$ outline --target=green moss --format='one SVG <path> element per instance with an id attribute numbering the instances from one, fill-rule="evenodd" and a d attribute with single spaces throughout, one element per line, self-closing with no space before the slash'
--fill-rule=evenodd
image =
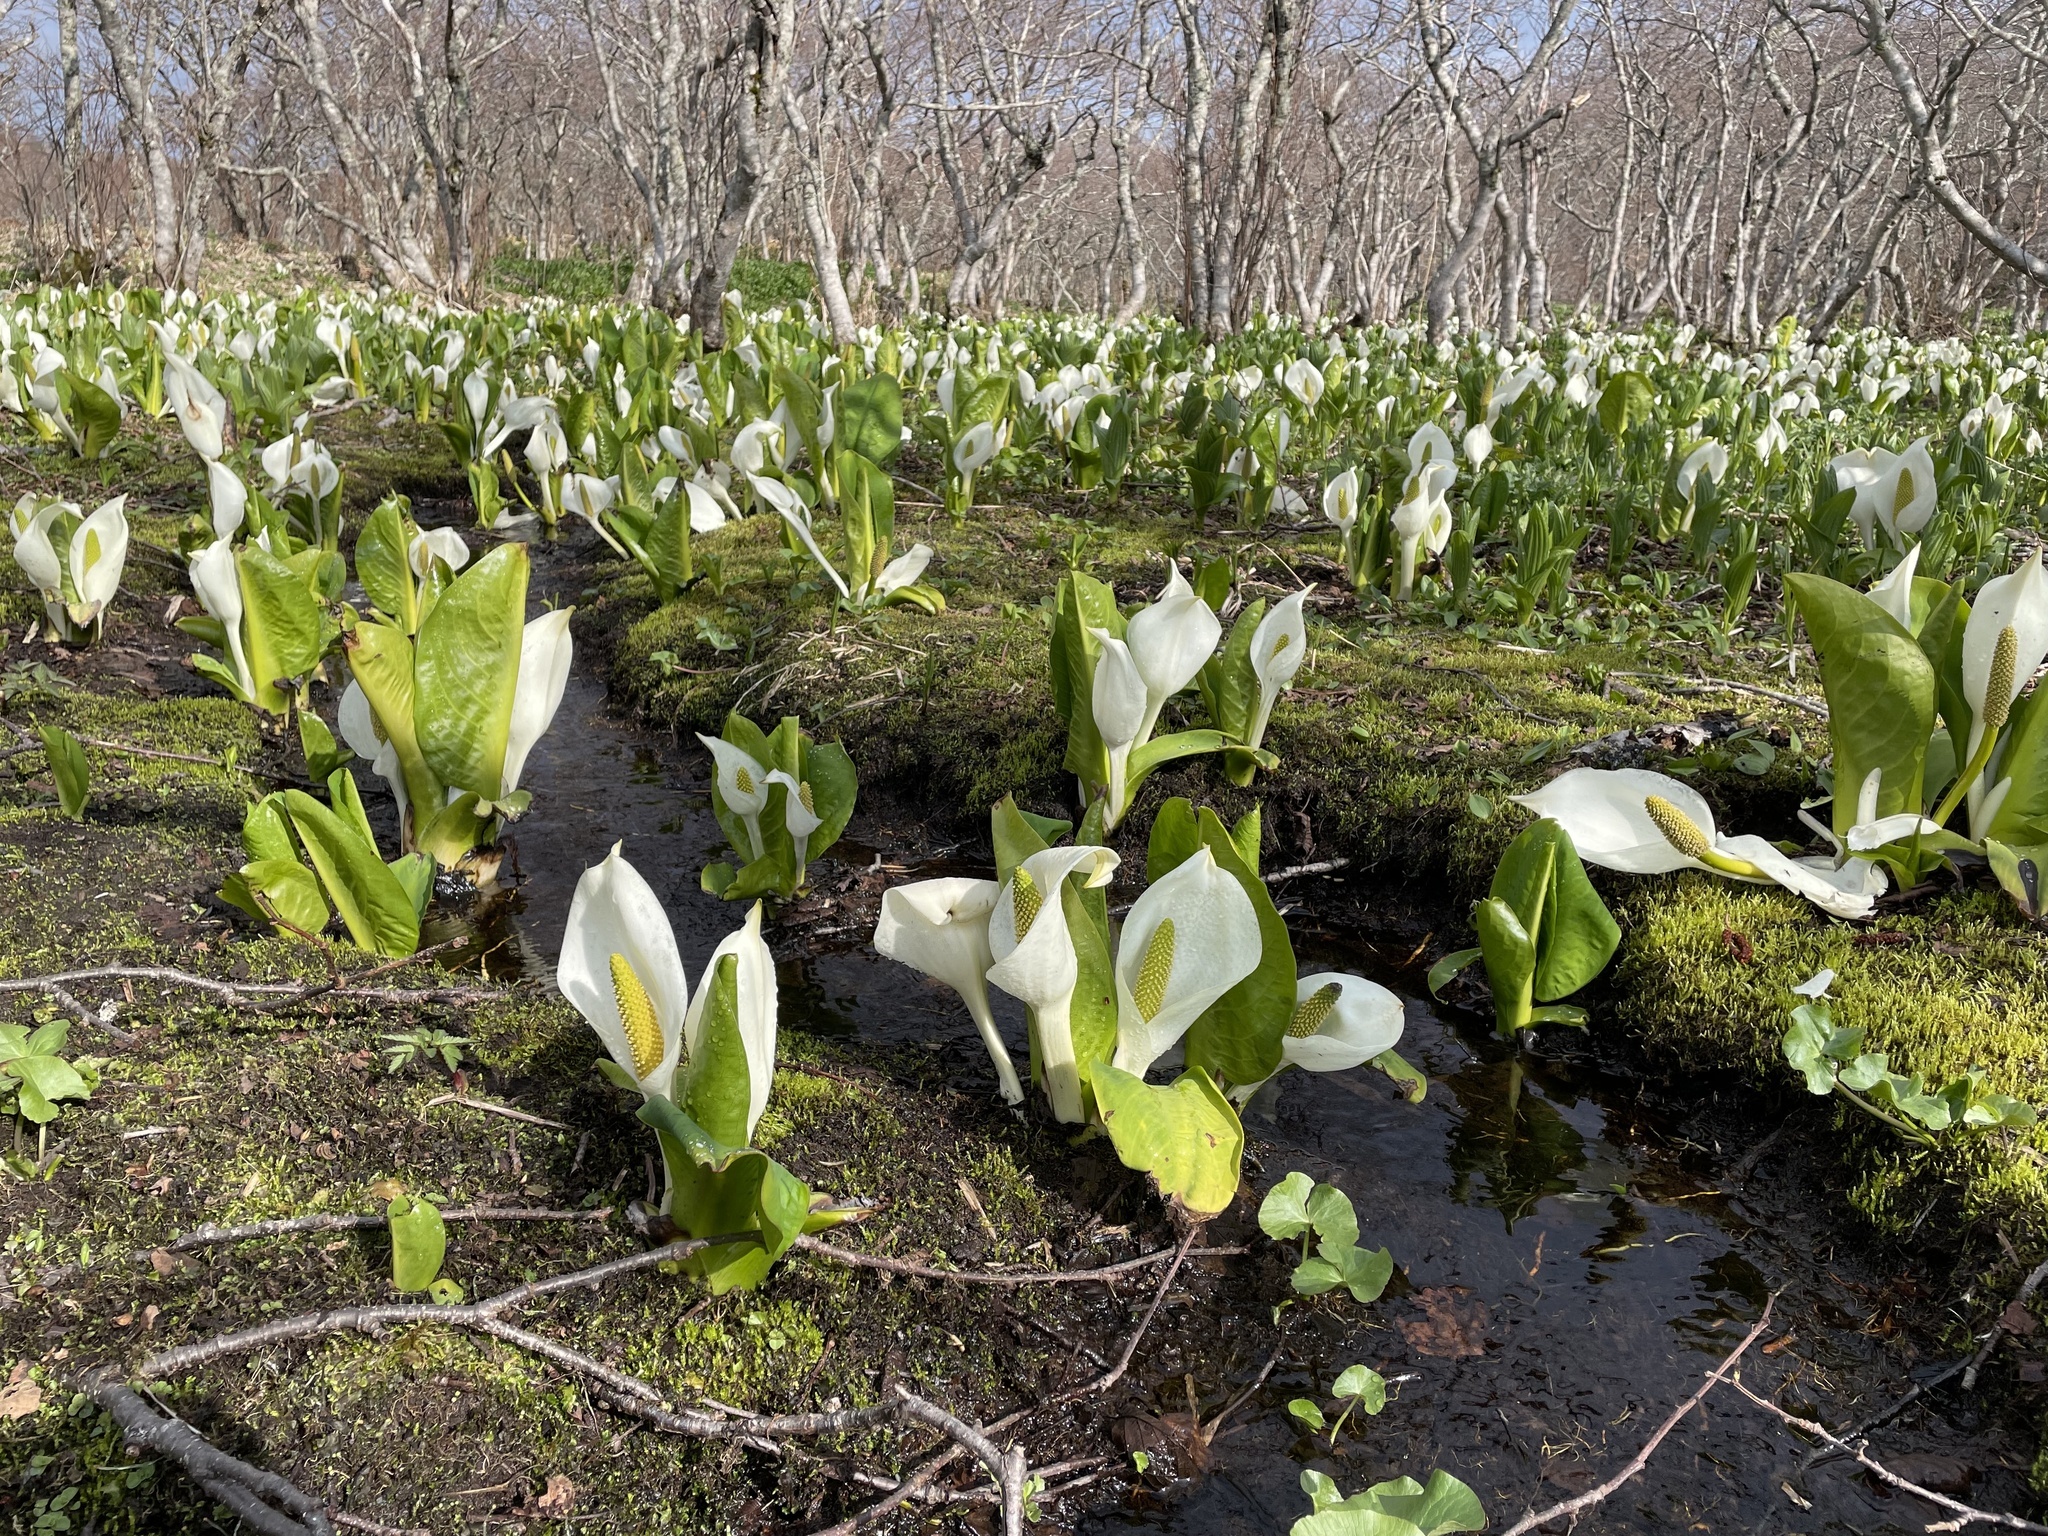
<path id="1" fill-rule="evenodd" d="M 2047 1108 L 2048 938 L 2019 918 L 2008 902 L 1991 893 L 1935 897 L 1861 929 L 1828 920 L 1798 898 L 1778 890 L 1688 875 L 1634 883 L 1616 904 L 1625 938 L 1609 981 L 1614 1015 L 1670 1073 L 1731 1072 L 1764 1093 L 1790 1096 L 1802 1090 L 1780 1053 L 1792 984 L 1822 969 L 1834 969 L 1835 1020 L 1868 1029 L 1868 1048 L 1887 1052 L 1892 1069 L 1942 1081 L 1978 1068 L 1991 1088 Z M 1852 1108 L 1837 1116 L 1857 1207 L 1884 1228 L 1901 1232 L 1917 1222 L 1946 1184 L 1954 1184 L 1964 1219 L 1996 1219 L 2039 1240 L 2048 1238 L 2048 1124 L 2022 1134 L 1950 1135 L 1939 1151 L 1908 1157 L 1902 1143 Z"/>

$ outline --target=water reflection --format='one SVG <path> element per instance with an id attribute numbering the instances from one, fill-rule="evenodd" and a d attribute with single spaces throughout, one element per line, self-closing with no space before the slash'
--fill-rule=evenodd
<path id="1" fill-rule="evenodd" d="M 1576 1190 L 1579 1182 L 1569 1176 L 1587 1164 L 1585 1139 L 1527 1078 L 1525 1063 L 1519 1051 L 1503 1060 L 1475 1060 L 1445 1083 L 1463 1111 L 1452 1127 L 1447 1156 L 1454 1177 L 1450 1195 L 1461 1202 L 1473 1204 L 1475 1179 L 1481 1187 L 1476 1201 L 1499 1210 L 1509 1231 L 1545 1197 Z"/>

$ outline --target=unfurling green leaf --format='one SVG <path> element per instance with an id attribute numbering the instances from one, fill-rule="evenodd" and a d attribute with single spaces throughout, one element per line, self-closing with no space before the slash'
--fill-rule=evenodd
<path id="1" fill-rule="evenodd" d="M 403 1194 L 389 1201 L 387 1218 L 392 1244 L 394 1286 L 403 1293 L 427 1290 L 439 1274 L 446 1250 L 446 1228 L 440 1211 L 432 1203 Z"/>

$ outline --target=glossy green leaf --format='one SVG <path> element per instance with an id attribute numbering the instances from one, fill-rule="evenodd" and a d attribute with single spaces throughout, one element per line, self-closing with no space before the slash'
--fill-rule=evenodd
<path id="1" fill-rule="evenodd" d="M 1489 897 L 1475 907 L 1474 921 L 1494 998 L 1497 1032 L 1508 1037 L 1530 1023 L 1536 960 L 1534 946 L 1511 905 L 1501 899 Z"/>
<path id="2" fill-rule="evenodd" d="M 1318 1432 L 1326 1427 L 1326 1420 L 1318 1404 L 1307 1398 L 1296 1398 L 1287 1403 L 1287 1413 L 1310 1433 Z"/>
<path id="3" fill-rule="evenodd" d="M 884 371 L 842 384 L 834 397 L 835 419 L 834 447 L 855 452 L 876 465 L 887 465 L 900 451 L 902 444 L 902 398 L 899 380 Z"/>
<path id="4" fill-rule="evenodd" d="M 284 796 L 286 809 L 328 896 L 359 948 L 395 959 L 415 953 L 419 939 L 419 919 L 413 900 L 370 843 L 366 842 L 348 821 L 302 792 L 289 789 Z"/>
<path id="5" fill-rule="evenodd" d="M 1115 638 L 1123 638 L 1126 623 L 1117 607 L 1113 588 L 1086 573 L 1074 572 L 1063 578 L 1058 589 L 1055 621 L 1051 637 L 1051 677 L 1056 711 L 1069 728 L 1063 768 L 1093 788 L 1106 783 L 1108 768 L 1107 754 L 1093 720 L 1092 695 L 1094 670 L 1100 648 L 1091 631 L 1102 628 Z"/>
<path id="6" fill-rule="evenodd" d="M 100 458 L 119 434 L 121 419 L 120 404 L 96 383 L 66 369 L 59 377 L 64 387 L 65 407 L 80 436 L 79 452 L 81 457 L 90 460 Z"/>
<path id="7" fill-rule="evenodd" d="M 1342 1371 L 1332 1386 L 1333 1395 L 1341 1399 L 1356 1401 L 1359 1411 L 1374 1416 L 1384 1409 L 1386 1398 L 1386 1380 L 1377 1372 L 1363 1364 L 1355 1364 Z"/>
<path id="8" fill-rule="evenodd" d="M 278 686 L 281 681 L 290 686 L 317 666 L 326 641 L 321 610 L 303 577 L 257 545 L 247 545 L 236 555 L 239 583 L 244 606 L 242 632 L 246 659 L 255 684 L 255 705 L 277 715 L 288 711 L 291 697 Z"/>
<path id="9" fill-rule="evenodd" d="M 752 1080 L 738 1022 L 737 957 L 729 954 L 721 957 L 712 976 L 695 1047 L 678 1078 L 679 1107 L 718 1142 L 737 1147 L 746 1145 Z"/>
<path id="10" fill-rule="evenodd" d="M 1821 663 L 1834 759 L 1833 830 L 1843 836 L 1857 819 L 1860 788 L 1872 771 L 1882 771 L 1876 814 L 1880 817 L 1922 809 L 1923 774 L 1928 740 L 1935 720 L 1936 674 L 1919 644 L 1880 606 L 1865 595 L 1824 577 L 1794 572 L 1785 579 Z"/>
<path id="11" fill-rule="evenodd" d="M 1497 869 L 1490 894 L 1507 902 L 1531 937 L 1537 958 L 1532 987 L 1534 997 L 1547 1002 L 1567 996 L 1591 982 L 1605 967 L 1619 946 L 1620 930 L 1588 878 L 1567 831 L 1555 820 L 1544 818 L 1530 825 L 1511 843 Z"/>
<path id="12" fill-rule="evenodd" d="M 70 732 L 58 726 L 39 725 L 37 729 L 43 744 L 47 765 L 55 784 L 62 813 L 69 819 L 81 821 L 90 791 L 90 770 L 81 742 Z"/>
<path id="13" fill-rule="evenodd" d="M 438 1207 L 427 1201 L 403 1195 L 393 1198 L 387 1206 L 387 1222 L 392 1244 L 394 1288 L 402 1292 L 425 1291 L 438 1277 L 446 1252 L 446 1227 Z"/>
<path id="14" fill-rule="evenodd" d="M 1162 1195 L 1177 1200 L 1195 1215 L 1215 1215 L 1228 1207 L 1237 1192 L 1243 1148 L 1243 1130 L 1236 1114 L 1201 1067 L 1193 1067 L 1169 1086 L 1153 1086 L 1104 1062 L 1094 1068 L 1093 1086 L 1101 1117 L 1121 1160 L 1128 1167 L 1151 1174 Z"/>
<path id="15" fill-rule="evenodd" d="M 1442 989 L 1453 978 L 1482 956 L 1482 950 L 1476 946 L 1451 952 L 1445 955 L 1432 965 L 1425 981 L 1432 996 L 1440 996 Z"/>
<path id="16" fill-rule="evenodd" d="M 1991 869 L 2000 886 L 2026 917 L 2035 918 L 2041 914 L 2041 872 L 2048 859 L 2048 845 L 2040 844 L 2013 846 L 1987 837 L 1984 848 Z"/>
<path id="17" fill-rule="evenodd" d="M 1155 814 L 1149 835 L 1145 876 L 1147 884 L 1156 884 L 1202 847 L 1200 826 L 1193 802 L 1183 797 L 1175 797 L 1163 803 Z"/>
<path id="18" fill-rule="evenodd" d="M 463 572 L 448 588 L 420 628 L 416 650 L 413 709 L 415 730 L 425 763 L 444 784 L 475 792 L 483 800 L 495 800 L 502 791 L 502 773 L 523 640 L 529 560 L 523 544 L 501 544 Z"/>
<path id="19" fill-rule="evenodd" d="M 338 744 L 330 729 L 320 717 L 309 710 L 301 710 L 298 715 L 298 732 L 308 778 L 316 782 L 324 782 L 338 769 L 354 758 L 352 749 Z"/>
<path id="20" fill-rule="evenodd" d="M 1394 1051 L 1388 1050 L 1373 1058 L 1369 1064 L 1393 1080 L 1408 1103 L 1421 1103 L 1427 1094 L 1428 1081 L 1426 1076 Z"/>
<path id="21" fill-rule="evenodd" d="M 409 557 L 410 543 L 414 531 L 404 497 L 392 496 L 380 503 L 359 533 L 355 548 L 355 569 L 369 603 L 406 634 L 416 633 L 420 620 L 418 597 Z"/>
<path id="22" fill-rule="evenodd" d="M 435 867 L 434 859 L 423 853 L 414 852 L 387 862 L 387 866 L 402 889 L 411 900 L 416 917 L 423 919 L 433 894 Z"/>
<path id="23" fill-rule="evenodd" d="M 1341 1286 L 1360 1304 L 1370 1303 L 1382 1294 L 1393 1273 L 1392 1256 L 1385 1248 L 1368 1250 L 1354 1246 L 1346 1248 L 1319 1248 L 1318 1254 L 1297 1266 L 1291 1281 L 1296 1293 L 1307 1295 L 1324 1294 Z"/>
<path id="24" fill-rule="evenodd" d="M 251 860 L 225 883 L 221 896 L 260 921 L 269 921 L 272 914 L 301 932 L 318 936 L 325 928 L 331 914 L 315 873 L 292 856 Z"/>
<path id="25" fill-rule="evenodd" d="M 1315 1186 L 1309 1175 L 1296 1169 L 1271 1188 L 1261 1202 L 1257 1220 L 1261 1230 L 1276 1241 L 1294 1238 L 1307 1231 L 1310 1225 L 1307 1202 Z"/>
<path id="26" fill-rule="evenodd" d="M 1281 1060 L 1280 1042 L 1294 1013 L 1297 967 L 1290 937 L 1264 882 L 1246 863 L 1231 834 L 1212 810 L 1203 808 L 1196 817 L 1201 839 L 1221 867 L 1235 878 L 1248 897 L 1258 918 L 1262 946 L 1259 966 L 1232 987 L 1194 1021 L 1183 1040 L 1187 1064 L 1237 1085 L 1262 1082 L 1279 1068 Z"/>
<path id="27" fill-rule="evenodd" d="M 1197 681 L 1212 726 L 1241 740 L 1248 734 L 1261 691 L 1251 654 L 1252 639 L 1267 607 L 1263 598 L 1244 606 L 1221 650 L 1204 664 Z"/>

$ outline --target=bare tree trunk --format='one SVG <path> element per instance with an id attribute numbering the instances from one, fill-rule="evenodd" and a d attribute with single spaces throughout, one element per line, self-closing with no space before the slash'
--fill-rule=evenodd
<path id="1" fill-rule="evenodd" d="M 742 51 L 743 69 L 741 88 L 733 105 L 736 160 L 725 186 L 722 206 L 708 247 L 691 283 L 689 308 L 692 324 L 710 348 L 725 345 L 723 298 L 744 233 L 775 178 L 781 145 L 771 125 L 787 74 L 795 11 L 793 0 L 750 0 L 750 15 Z"/>
<path id="2" fill-rule="evenodd" d="M 86 230 L 81 184 L 84 157 L 83 134 L 83 95 L 78 43 L 78 0 L 57 0 L 59 57 L 62 80 L 62 126 L 60 142 L 60 161 L 64 198 L 64 236 L 68 251 L 85 251 L 91 242 Z"/>
<path id="3" fill-rule="evenodd" d="M 95 0 L 98 24 L 122 105 L 142 156 L 144 185 L 151 228 L 151 271 L 160 287 L 175 288 L 180 276 L 178 241 L 178 199 L 162 126 L 154 105 L 153 72 L 146 72 L 136 50 L 132 23 L 115 0 Z"/>

